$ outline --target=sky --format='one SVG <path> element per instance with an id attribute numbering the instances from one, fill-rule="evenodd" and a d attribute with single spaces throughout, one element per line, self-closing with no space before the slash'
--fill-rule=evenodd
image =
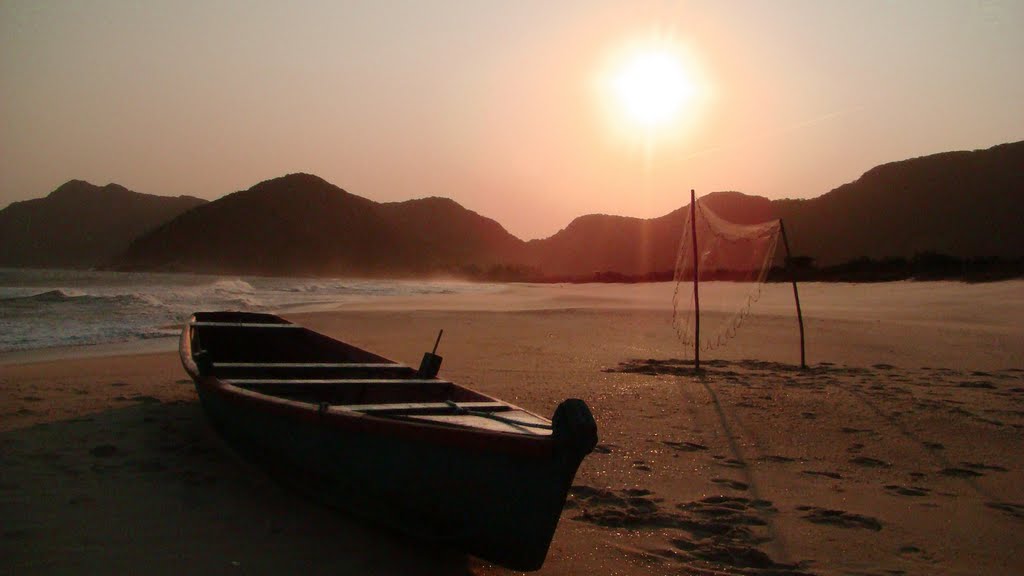
<path id="1" fill-rule="evenodd" d="M 601 213 L 649 218 L 661 216 L 689 202 L 689 191 L 735 190 L 773 198 L 817 197 L 882 163 L 946 151 L 977 149 L 1024 139 L 1024 2 L 1017 0 L 683 1 L 517 0 L 258 2 L 0 1 L 0 206 L 45 195 L 70 179 L 119 184 L 141 193 L 216 198 L 292 172 L 310 172 L 354 194 L 382 202 L 442 195 L 497 221 L 523 240 L 550 236 L 582 214 Z M 631 108 L 655 105 L 673 86 L 636 84 L 637 61 L 652 54 L 670 57 L 686 93 L 654 120 L 638 121 Z M 626 101 L 620 92 L 622 83 L 654 94 L 655 100 Z"/>

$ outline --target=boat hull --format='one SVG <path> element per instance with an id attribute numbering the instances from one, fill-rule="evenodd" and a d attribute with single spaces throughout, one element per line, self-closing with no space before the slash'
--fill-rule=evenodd
<path id="1" fill-rule="evenodd" d="M 420 539 L 442 542 L 492 562 L 518 570 L 536 570 L 543 564 L 572 480 L 582 460 L 597 440 L 587 435 L 589 411 L 584 414 L 582 434 L 567 433 L 572 426 L 555 421 L 555 435 L 520 437 L 367 416 L 330 407 L 279 401 L 233 387 L 199 371 L 191 357 L 191 346 L 182 335 L 182 359 L 194 380 L 204 410 L 221 434 L 244 453 L 259 455 L 259 461 L 306 490 L 323 503 L 343 509 L 366 520 Z"/>

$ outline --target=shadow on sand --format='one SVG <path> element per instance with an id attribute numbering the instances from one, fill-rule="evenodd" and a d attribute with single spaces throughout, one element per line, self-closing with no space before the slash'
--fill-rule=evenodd
<path id="1" fill-rule="evenodd" d="M 655 376 L 664 375 L 690 378 L 699 384 L 714 410 L 715 422 L 727 445 L 731 457 L 723 461 L 743 481 L 735 483 L 749 494 L 753 502 L 768 503 L 770 506 L 752 507 L 751 512 L 765 528 L 767 535 L 765 541 L 770 547 L 775 557 L 785 563 L 791 559 L 784 543 L 778 539 L 773 516 L 775 511 L 767 500 L 763 499 L 762 491 L 751 471 L 752 464 L 737 439 L 742 435 L 749 438 L 753 435 L 744 425 L 735 411 L 728 410 L 728 405 L 721 401 L 714 388 L 728 378 L 739 376 L 739 371 L 760 370 L 773 370 L 780 373 L 799 373 L 807 371 L 798 366 L 749 360 L 733 362 L 721 360 L 702 361 L 700 369 L 696 369 L 693 360 L 683 359 L 634 359 L 619 363 L 618 367 L 605 369 L 605 372 L 619 372 Z M 695 422 L 700 420 L 695 408 L 698 403 L 689 390 L 685 389 L 681 392 L 688 398 L 684 405 L 689 412 L 690 420 Z M 766 566 L 770 569 L 794 569 L 795 565 L 770 563 Z"/>
<path id="2" fill-rule="evenodd" d="M 0 543 L 0 573 L 106 573 L 215 574 L 236 572 L 248 574 L 470 574 L 468 559 L 464 554 L 416 542 L 359 522 L 286 489 L 231 450 L 209 427 L 197 402 L 162 403 L 153 398 L 136 397 L 132 406 L 74 419 L 0 433 L 0 518 L 4 518 Z"/>

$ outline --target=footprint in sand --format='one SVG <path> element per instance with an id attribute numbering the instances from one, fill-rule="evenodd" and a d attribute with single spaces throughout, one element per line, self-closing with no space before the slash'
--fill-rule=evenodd
<path id="1" fill-rule="evenodd" d="M 145 404 L 159 404 L 163 401 L 155 397 L 146 395 L 138 395 L 127 398 L 128 400 L 138 402 Z"/>
<path id="2" fill-rule="evenodd" d="M 719 455 L 713 455 L 712 458 L 716 461 L 715 464 L 725 467 L 739 469 L 743 469 L 747 467 L 746 463 L 736 459 L 727 459 L 723 456 Z"/>
<path id="3" fill-rule="evenodd" d="M 821 471 L 805 470 L 801 473 L 807 475 L 828 477 L 834 479 L 842 479 L 842 477 L 839 473 L 827 471 Z"/>
<path id="4" fill-rule="evenodd" d="M 724 478 L 713 478 L 712 482 L 735 490 L 744 491 L 749 489 L 749 485 L 743 482 L 733 480 Z"/>
<path id="5" fill-rule="evenodd" d="M 774 513 L 778 511 L 770 501 L 736 496 L 712 496 L 701 500 L 677 505 L 677 509 L 688 512 L 701 517 L 715 519 L 715 523 L 702 525 L 697 527 L 712 533 L 728 530 L 729 526 L 746 525 L 762 526 L 767 524 L 762 517 L 762 513 Z"/>
<path id="6" fill-rule="evenodd" d="M 771 502 L 735 496 L 714 496 L 676 506 L 677 512 L 666 511 L 659 506 L 663 499 L 653 497 L 650 491 L 643 489 L 622 490 L 616 491 L 580 485 L 570 487 L 570 496 L 565 508 L 580 508 L 584 512 L 573 519 L 608 527 L 653 528 L 680 528 L 703 537 L 726 534 L 742 526 L 762 526 L 766 524 L 760 515 L 777 512 Z"/>
<path id="7" fill-rule="evenodd" d="M 976 470 L 994 471 L 1001 472 L 1006 472 L 1009 470 L 1004 467 L 996 465 L 990 465 L 982 463 L 960 462 L 961 466 L 969 469 Z"/>
<path id="8" fill-rule="evenodd" d="M 986 389 L 994 389 L 997 387 L 989 381 L 962 381 L 957 384 L 957 387 L 963 388 Z"/>
<path id="9" fill-rule="evenodd" d="M 624 489 L 619 492 L 582 485 L 575 485 L 570 488 L 569 495 L 565 505 L 567 509 L 581 508 L 585 511 L 577 519 L 604 526 L 661 526 L 666 525 L 667 520 L 657 515 L 658 504 L 662 499 L 651 498 L 651 492 L 644 489 Z"/>
<path id="10" fill-rule="evenodd" d="M 862 456 L 861 456 L 850 459 L 850 463 L 856 464 L 860 466 L 876 468 L 890 468 L 891 464 L 887 462 L 873 458 Z"/>
<path id="11" fill-rule="evenodd" d="M 915 546 L 904 546 L 898 549 L 898 553 L 906 555 L 919 554 L 923 551 L 921 549 Z"/>
<path id="12" fill-rule="evenodd" d="M 618 447 L 613 444 L 599 444 L 594 448 L 594 452 L 600 454 L 610 454 L 614 448 Z"/>
<path id="13" fill-rule="evenodd" d="M 984 475 L 984 474 L 965 468 L 950 467 L 941 470 L 939 473 L 943 475 L 951 477 L 966 478 L 979 477 Z"/>
<path id="14" fill-rule="evenodd" d="M 667 555 L 674 557 L 679 556 L 687 560 L 698 560 L 701 564 L 708 563 L 722 565 L 739 570 L 745 574 L 772 574 L 781 573 L 797 576 L 808 574 L 797 570 L 800 564 L 788 564 L 775 562 L 768 554 L 756 548 L 749 546 L 740 546 L 703 541 L 697 542 L 680 538 L 671 540 L 671 544 L 680 552 L 670 551 Z"/>
<path id="15" fill-rule="evenodd" d="M 987 502 L 986 505 L 991 508 L 1002 511 L 1018 519 L 1024 519 L 1024 504 L 997 502 Z"/>
<path id="16" fill-rule="evenodd" d="M 570 491 L 571 498 L 582 511 L 574 520 L 611 528 L 679 530 L 667 540 L 670 547 L 641 550 L 619 547 L 624 553 L 650 560 L 669 561 L 682 565 L 682 573 L 700 572 L 758 574 L 788 574 L 792 576 L 808 576 L 802 569 L 807 563 L 784 564 L 776 562 L 756 546 L 771 539 L 765 534 L 765 516 L 777 512 L 769 501 L 729 496 L 716 496 L 677 505 L 673 511 L 659 507 L 660 499 L 650 498 L 650 492 L 645 490 L 637 497 L 626 490 L 618 491 L 604 490 L 583 486 L 574 486 Z"/>
<path id="17" fill-rule="evenodd" d="M 907 557 L 912 557 L 924 560 L 933 560 L 933 555 L 914 545 L 906 545 L 899 548 L 897 552 L 900 556 Z"/>
<path id="18" fill-rule="evenodd" d="M 663 444 L 679 451 L 686 452 L 707 451 L 708 447 L 704 445 L 686 441 L 679 442 L 671 441 L 662 441 Z"/>
<path id="19" fill-rule="evenodd" d="M 797 460 L 794 458 L 778 455 L 767 455 L 759 458 L 758 457 L 758 461 L 764 462 L 783 463 L 789 463 L 794 462 Z"/>
<path id="20" fill-rule="evenodd" d="M 878 531 L 882 529 L 881 523 L 876 518 L 848 512 L 842 510 L 828 509 L 811 506 L 800 506 L 796 509 L 807 513 L 801 517 L 813 523 L 834 526 L 845 528 L 860 528 Z"/>
<path id="21" fill-rule="evenodd" d="M 893 495 L 917 497 L 928 495 L 931 491 L 930 489 L 921 487 L 913 486 L 885 485 L 884 488 Z"/>

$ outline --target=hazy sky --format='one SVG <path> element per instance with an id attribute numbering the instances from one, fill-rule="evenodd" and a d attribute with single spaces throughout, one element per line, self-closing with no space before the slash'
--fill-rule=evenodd
<path id="1" fill-rule="evenodd" d="M 880 163 L 943 151 L 982 148 L 1024 138 L 1024 1 L 916 1 L 613 2 L 556 0 L 367 2 L 0 1 L 0 205 L 45 195 L 69 179 L 119 183 L 138 192 L 216 198 L 287 173 L 308 172 L 377 202 L 443 195 L 498 221 L 522 239 L 548 236 L 582 213 L 606 213 L 652 218 L 687 203 L 689 191 L 736 190 L 775 198 L 819 196 Z M 691 96 L 672 120 L 651 128 L 631 122 L 609 86 L 637 50 L 669 51 L 683 64 Z"/>

